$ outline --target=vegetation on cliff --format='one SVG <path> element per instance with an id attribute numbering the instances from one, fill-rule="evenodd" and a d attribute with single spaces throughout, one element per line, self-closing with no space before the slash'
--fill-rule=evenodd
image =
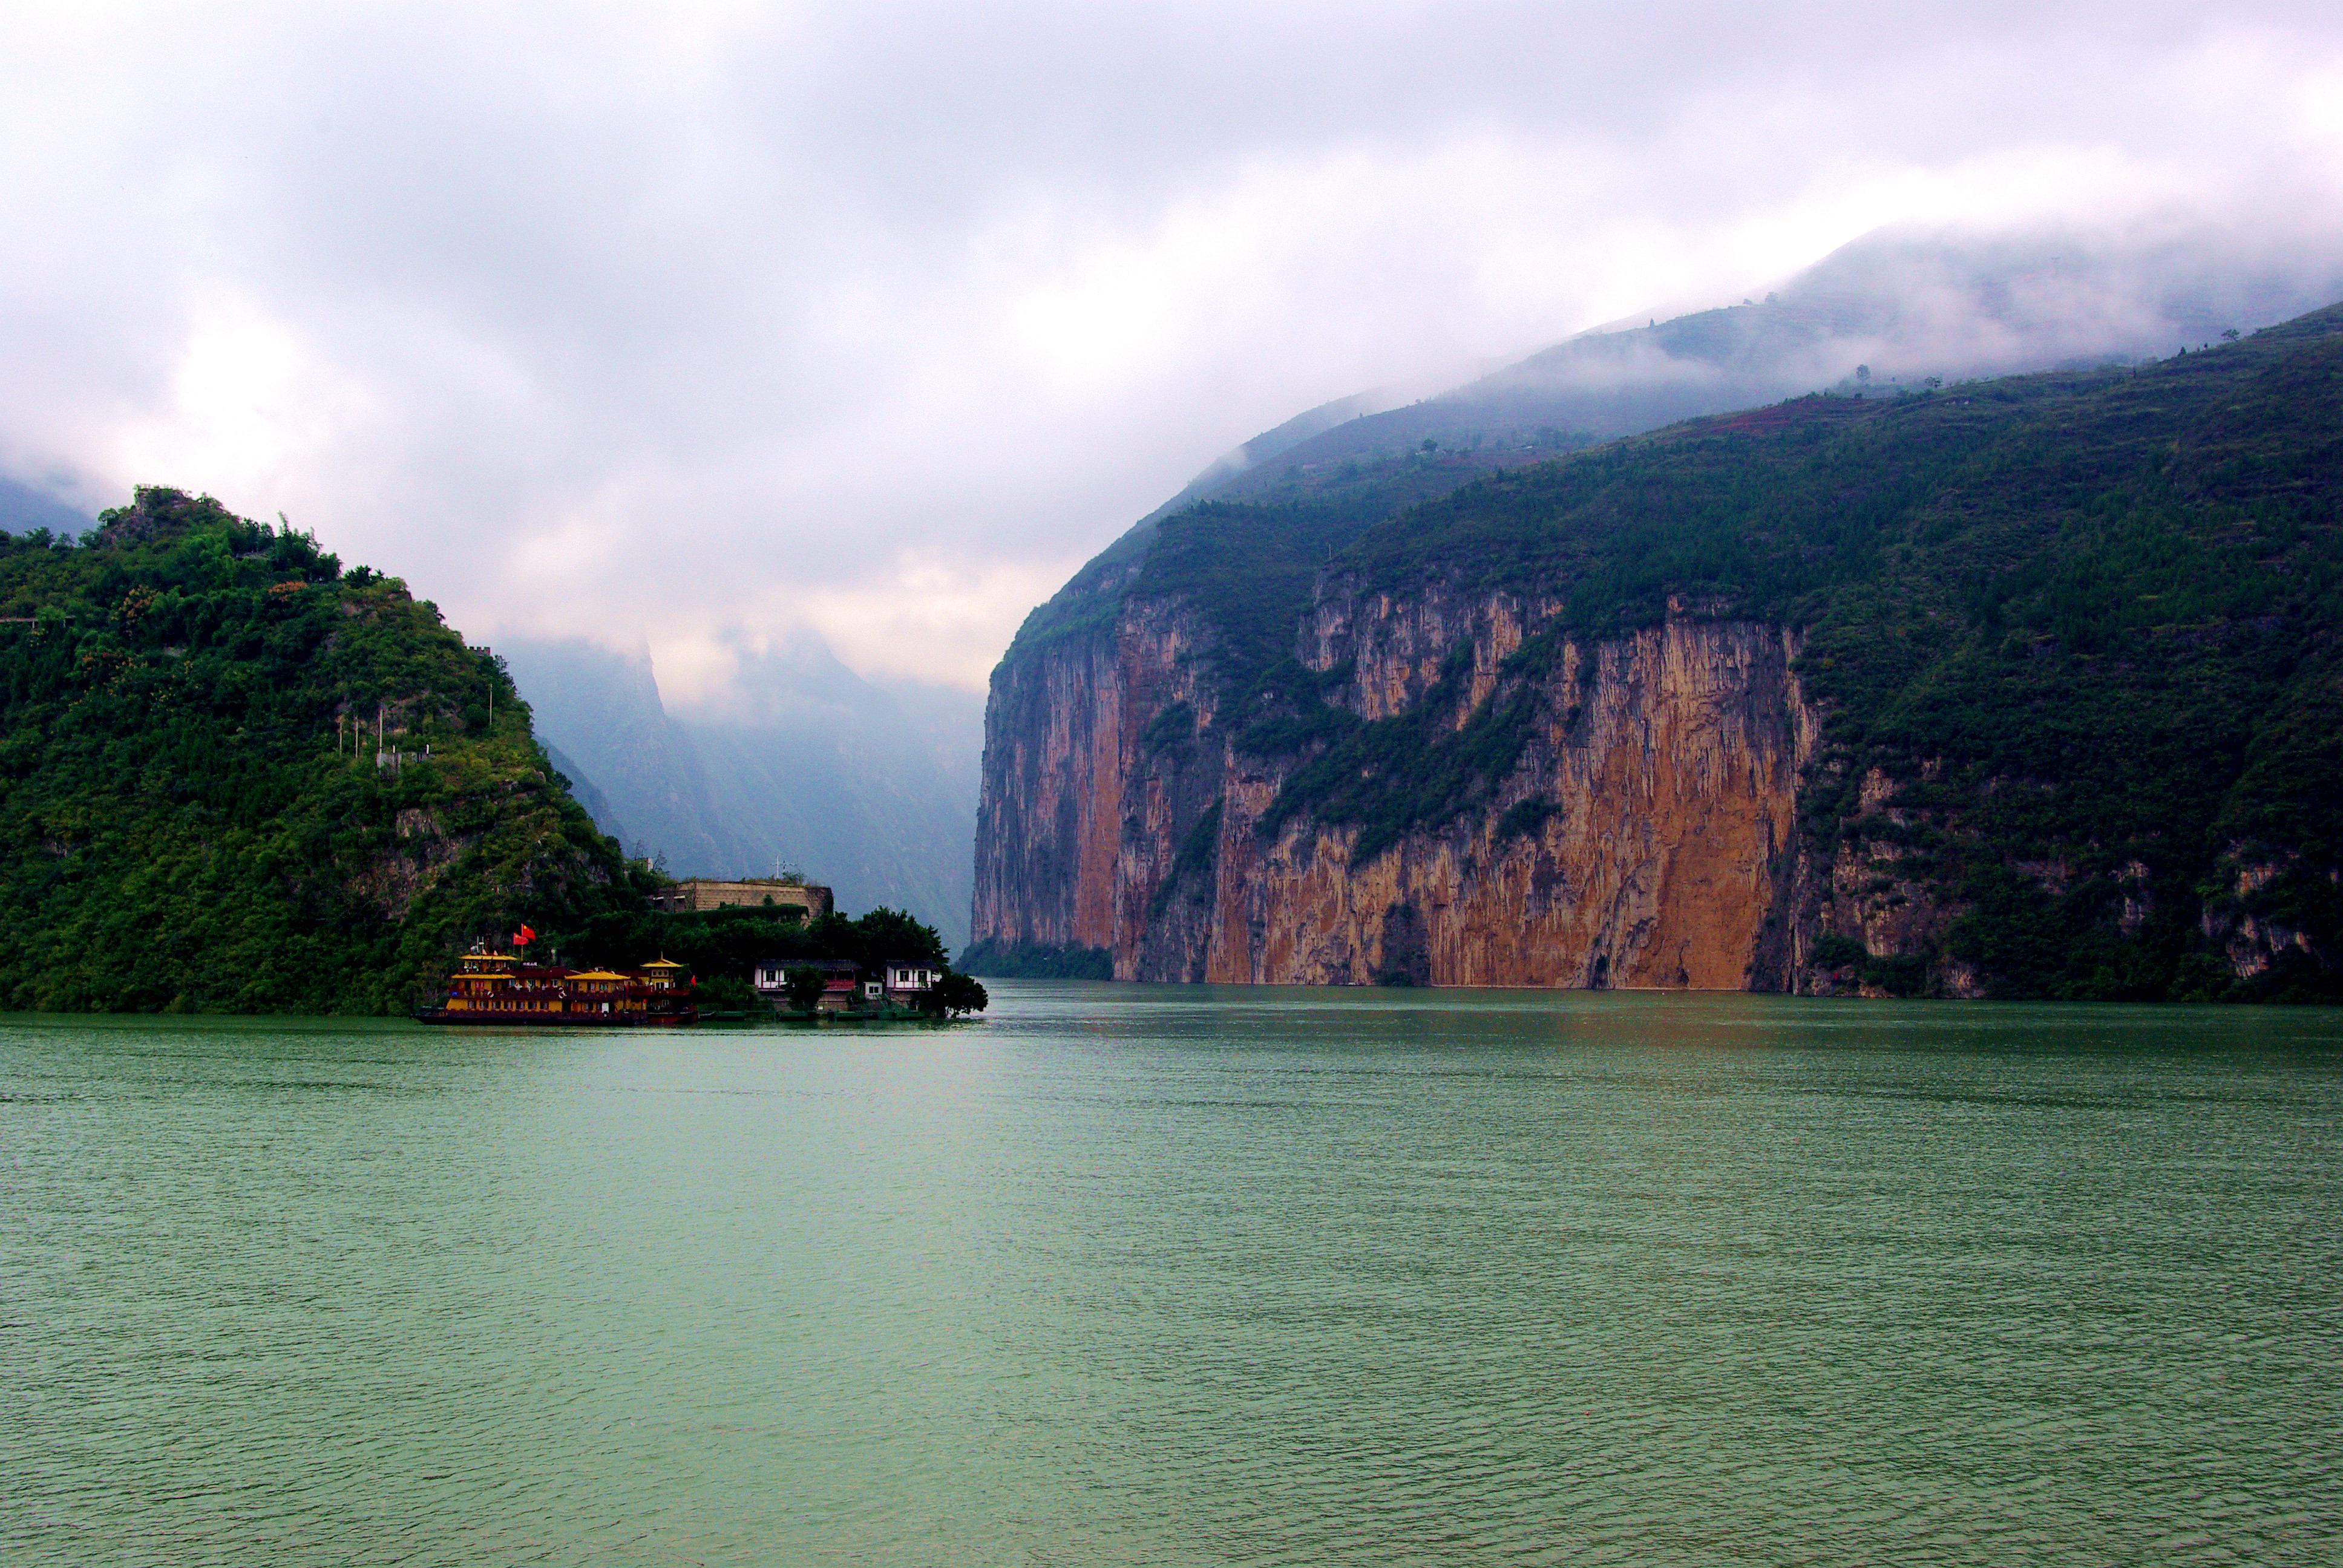
<path id="1" fill-rule="evenodd" d="M 1671 428 L 1483 478 L 1434 499 L 1378 516 L 1375 497 L 1331 489 L 1284 506 L 1211 503 L 1165 518 L 1033 620 L 1004 669 L 1055 638 L 1109 624 L 1131 599 L 1178 600 L 1209 633 L 1202 653 L 1215 698 L 1208 739 L 1259 759 L 1282 786 L 1262 829 L 1302 819 L 1353 828 L 1353 863 L 1477 812 L 1498 818 L 1501 837 L 1538 833 L 1545 818 L 1517 774 L 1530 730 L 1574 721 L 1562 670 L 1592 671 L 1595 649 L 1667 618 L 1786 625 L 1804 641 L 1798 674 L 1825 728 L 1801 793 L 1808 863 L 1865 871 L 1860 888 L 1825 890 L 1810 963 L 1891 993 L 1980 988 L 1990 995 L 2115 999 L 2335 997 L 2343 988 L 2343 308 L 2167 361 L 1959 385 L 1896 397 L 1810 397 Z M 1509 598 L 1534 630 L 1471 711 L 1470 660 L 1456 662 L 1394 718 L 1366 721 L 1344 699 L 1352 671 L 1305 668 L 1296 634 L 1312 606 L 1383 599 L 1467 605 Z M 1943 916 L 1884 946 L 1857 902 L 1926 905 Z M 1141 749 L 1196 735 L 1193 709 L 1149 727 Z"/>
<path id="2" fill-rule="evenodd" d="M 1101 947 L 1001 942 L 986 939 L 972 944 L 963 956 L 963 966 L 970 975 L 1004 979 L 1057 979 L 1111 980 L 1113 977 L 1112 955 Z"/>
<path id="3" fill-rule="evenodd" d="M 1420 592 L 1426 584 L 1559 601 L 1563 613 L 1513 659 L 1516 667 L 1676 614 L 1794 624 L 1807 633 L 1801 676 L 1828 722 L 1807 795 L 1813 845 L 1826 854 L 1847 834 L 1879 847 L 1889 879 L 1926 886 L 1965 911 L 1936 950 L 1867 959 L 1868 980 L 1884 990 L 1923 990 L 1947 959 L 1974 966 L 1995 995 L 2129 998 L 2337 994 L 2343 918 L 2343 314 L 2333 308 L 2222 348 L 2144 367 L 1995 380 L 1892 401 L 1815 398 L 1704 420 L 1475 485 L 1367 530 L 1327 568 L 1351 591 Z M 1365 848 L 1455 811 L 1511 765 L 1514 682 L 1451 737 L 1422 709 L 1374 725 L 1335 719 L 1332 743 L 1289 781 L 1276 811 L 1361 823 Z M 2227 935 L 2246 923 L 2285 933 L 2242 978 L 2222 957 Z"/>
<path id="4" fill-rule="evenodd" d="M 145 487 L 79 542 L 37 531 L 0 540 L 0 1004 L 13 1009 L 372 1012 L 405 1010 L 465 940 L 639 902 L 648 884 L 575 804 L 530 738 L 528 717 L 494 658 L 470 649 L 397 579 L 341 565 L 305 534 L 236 518 L 210 499 Z M 377 765 L 377 725 L 399 763 Z"/>
<path id="5" fill-rule="evenodd" d="M 588 963 L 633 963 L 663 950 L 718 985 L 744 986 L 752 963 L 776 956 L 945 961 L 936 930 L 893 910 L 789 925 L 759 910 L 670 916 L 647 907 L 659 878 L 600 833 L 545 759 L 500 660 L 471 648 L 397 578 L 342 565 L 307 534 L 238 518 L 209 498 L 147 487 L 83 538 L 0 535 L 0 1007 L 19 1010 L 399 1013 L 430 995 L 464 944 L 534 926 L 539 951 Z"/>

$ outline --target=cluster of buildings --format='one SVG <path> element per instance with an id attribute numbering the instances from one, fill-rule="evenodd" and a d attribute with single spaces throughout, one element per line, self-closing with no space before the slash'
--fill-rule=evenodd
<path id="1" fill-rule="evenodd" d="M 918 1007 L 922 996 L 942 980 L 943 967 L 929 960 L 889 960 L 870 973 L 851 960 L 772 958 L 757 963 L 751 977 L 759 998 L 779 1012 L 795 1009 L 787 995 L 787 977 L 791 970 L 812 968 L 824 977 L 815 1011 L 829 1015 L 877 1015 Z M 666 886 L 651 896 L 651 907 L 670 913 L 705 912 L 727 908 L 769 909 L 784 920 L 809 925 L 834 911 L 831 889 L 794 876 L 728 879 L 691 877 Z"/>
<path id="2" fill-rule="evenodd" d="M 769 959 L 756 964 L 751 978 L 760 998 L 779 1011 L 793 1006 L 787 997 L 787 978 L 791 970 L 814 969 L 823 976 L 823 987 L 817 1000 L 817 1012 L 848 1014 L 917 1007 L 923 994 L 942 980 L 942 967 L 928 960 L 889 960 L 870 975 L 851 960 Z"/>

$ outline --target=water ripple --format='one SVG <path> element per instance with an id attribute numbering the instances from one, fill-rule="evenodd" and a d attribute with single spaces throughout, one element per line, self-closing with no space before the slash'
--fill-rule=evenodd
<path id="1" fill-rule="evenodd" d="M 2328 1563 L 2343 1556 L 2343 1359 L 2342 1076 L 2336 1020 L 2206 1010 L 1879 1007 L 1744 999 L 1354 994 L 1004 984 L 983 1028 L 913 1035 L 461 1036 L 365 1024 L 82 1020 L 0 1025 L 0 1554 L 23 1563 Z"/>

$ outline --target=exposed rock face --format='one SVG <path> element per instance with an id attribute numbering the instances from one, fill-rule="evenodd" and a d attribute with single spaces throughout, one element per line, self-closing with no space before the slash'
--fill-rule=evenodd
<path id="1" fill-rule="evenodd" d="M 1129 599 L 1117 621 L 1004 663 L 994 682 L 979 829 L 974 925 L 980 941 L 1108 949 L 1118 978 L 1272 983 L 1394 983 L 1787 989 L 1802 959 L 1796 798 L 1818 726 L 1793 670 L 1796 638 L 1780 628 L 1683 618 L 1601 645 L 1567 644 L 1535 678 L 1530 735 L 1511 771 L 1462 812 L 1353 863 L 1360 829 L 1295 815 L 1264 836 L 1260 826 L 1296 762 L 1246 756 L 1214 729 L 1210 631 L 1179 603 Z M 1449 721 L 1461 727 L 1510 679 L 1503 663 L 1559 607 L 1433 596 L 1403 603 L 1325 584 L 1300 639 L 1302 662 L 1321 672 L 1349 671 L 1334 699 L 1371 720 L 1421 703 L 1460 644 L 1471 646 L 1470 689 Z"/>
<path id="2" fill-rule="evenodd" d="M 1855 813 L 1842 823 L 1832 849 L 1803 844 L 1786 925 L 1799 935 L 1796 953 L 1781 973 L 1782 989 L 1810 994 L 1894 994 L 1862 977 L 1868 961 L 1919 954 L 1936 990 L 1948 997 L 1973 998 L 1984 995 L 1982 979 L 1974 967 L 1942 955 L 1945 939 L 1966 908 L 1945 895 L 1929 858 L 1912 848 L 1913 829 L 1936 827 L 1932 813 L 1915 810 L 1899 800 L 1899 782 L 1874 769 L 1856 782 Z M 1855 944 L 1862 956 L 1847 962 L 1815 961 L 1815 943 L 1833 938 Z M 1920 769 L 1923 779 L 1934 779 L 1932 765 Z"/>
<path id="3" fill-rule="evenodd" d="M 347 883 L 348 892 L 377 908 L 387 920 L 405 920 L 417 899 L 439 882 L 450 869 L 478 847 L 481 835 L 476 832 L 450 836 L 436 810 L 409 807 L 396 812 L 393 840 L 366 859 Z"/>
<path id="4" fill-rule="evenodd" d="M 2243 844 L 2228 845 L 2220 864 L 2231 885 L 2204 905 L 2198 921 L 2207 941 L 2217 946 L 2233 973 L 2241 977 L 2265 974 L 2290 950 L 2308 955 L 2316 951 L 2308 934 L 2282 915 L 2256 908 L 2257 898 L 2296 865 L 2298 856 L 2279 859 L 2258 858 Z M 2329 867 L 2325 875 L 2330 884 L 2343 879 L 2343 870 Z"/>
<path id="5" fill-rule="evenodd" d="M 1311 467 L 1246 502 L 1211 498 L 1127 533 L 1034 612 L 994 680 L 974 933 L 1011 964 L 1171 980 L 1756 987 L 1817 993 L 2124 1000 L 2343 1000 L 2343 646 L 2329 587 L 2343 568 L 2343 305 L 2203 354 L 2124 369 L 2015 377 L 1945 396 L 1798 397 L 1515 468 L 1493 447 L 1483 477 L 1426 498 L 1433 441 L 1378 472 Z"/>

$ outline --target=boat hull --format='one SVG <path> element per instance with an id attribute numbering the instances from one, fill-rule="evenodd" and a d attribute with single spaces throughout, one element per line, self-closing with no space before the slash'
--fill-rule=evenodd
<path id="1" fill-rule="evenodd" d="M 596 1029 L 689 1026 L 699 1022 L 698 1010 L 689 1009 L 677 1012 L 647 1013 L 643 1012 L 506 1014 L 487 1010 L 451 1011 L 442 1009 L 417 1012 L 416 1021 L 430 1025 L 521 1028 L 575 1028 Z"/>

